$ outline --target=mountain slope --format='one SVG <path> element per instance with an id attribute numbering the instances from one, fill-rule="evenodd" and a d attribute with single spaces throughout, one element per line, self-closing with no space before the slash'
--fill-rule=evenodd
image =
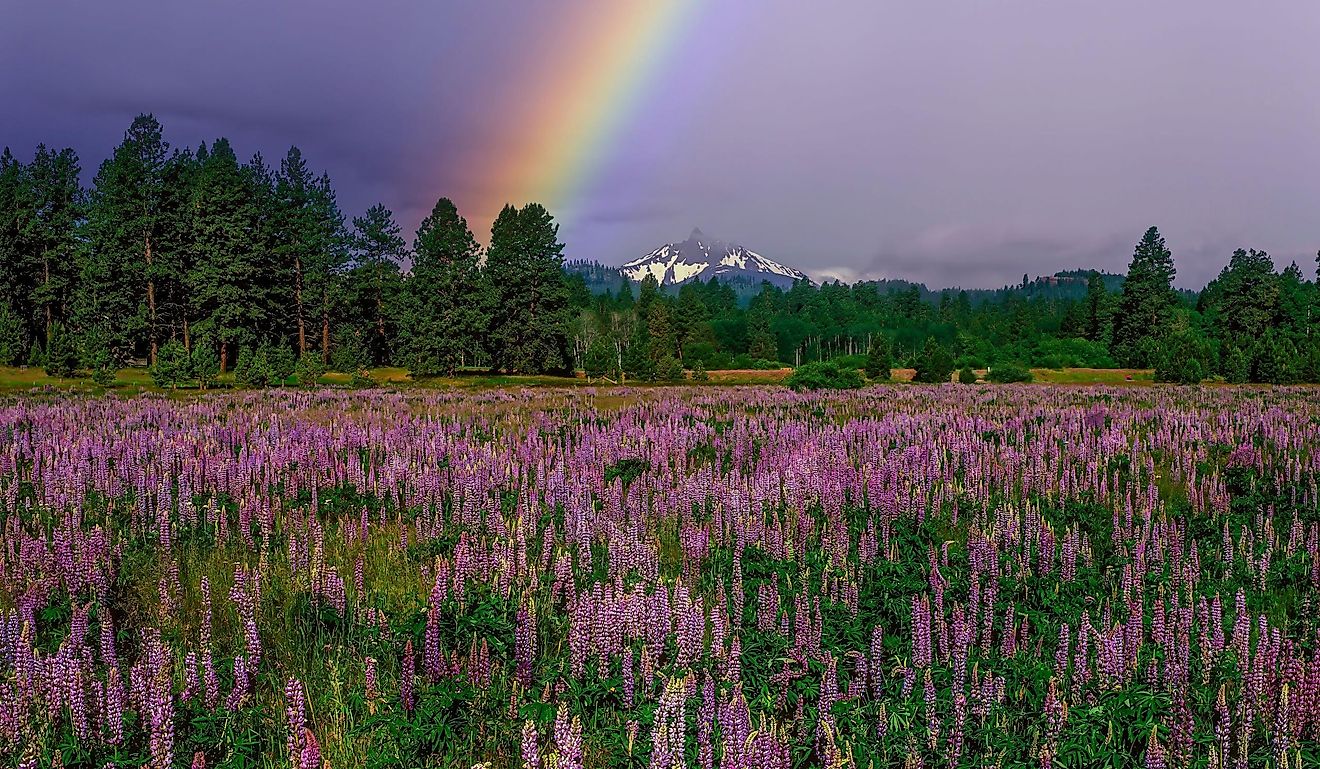
<path id="1" fill-rule="evenodd" d="M 707 239 L 700 229 L 694 229 L 685 242 L 667 244 L 642 257 L 624 264 L 619 270 L 630 279 L 638 282 L 650 275 L 663 285 L 676 285 L 695 279 L 707 281 L 714 277 L 725 279 L 763 279 L 782 286 L 791 286 L 794 281 L 809 279 L 804 273 L 776 262 L 739 244 Z"/>

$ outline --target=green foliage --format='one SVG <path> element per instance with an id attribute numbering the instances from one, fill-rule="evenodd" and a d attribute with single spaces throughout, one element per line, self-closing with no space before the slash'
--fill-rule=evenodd
<path id="1" fill-rule="evenodd" d="M 1226 381 L 1235 384 L 1245 383 L 1250 380 L 1251 372 L 1251 359 L 1242 347 L 1232 346 L 1224 357 L 1222 370 Z"/>
<path id="2" fill-rule="evenodd" d="M 264 356 L 268 379 L 268 384 L 272 386 L 284 386 L 293 375 L 297 366 L 297 360 L 292 349 L 282 343 L 264 348 Z"/>
<path id="3" fill-rule="evenodd" d="M 75 375 L 78 364 L 78 354 L 75 337 L 67 331 L 62 323 L 56 322 L 51 327 L 44 362 L 45 370 L 48 376 L 68 378 Z"/>
<path id="4" fill-rule="evenodd" d="M 370 364 L 370 352 L 362 331 L 349 325 L 342 325 L 336 328 L 333 338 L 334 342 L 330 360 L 332 370 L 350 374 L 357 374 L 366 370 Z"/>
<path id="5" fill-rule="evenodd" d="M 519 210 L 507 205 L 500 213 L 492 226 L 490 244 L 487 251 L 485 271 L 492 298 L 489 349 L 493 369 L 521 373 L 561 373 L 569 370 L 572 362 L 567 331 L 570 320 L 568 287 L 563 274 L 563 244 L 558 239 L 558 226 L 543 206 L 532 202 Z"/>
<path id="6" fill-rule="evenodd" d="M 584 355 L 584 369 L 587 376 L 592 377 L 616 377 L 618 373 L 618 365 L 615 349 L 608 339 L 601 335 L 597 335 L 592 341 Z"/>
<path id="7" fill-rule="evenodd" d="M 954 370 L 954 363 L 952 357 L 946 348 L 933 338 L 929 338 L 915 366 L 914 381 L 922 383 L 948 383 Z"/>
<path id="8" fill-rule="evenodd" d="M 976 384 L 978 381 L 978 377 L 974 370 L 968 366 L 961 368 L 958 372 L 957 378 L 959 383 L 964 384 Z"/>
<path id="9" fill-rule="evenodd" d="M 1204 379 L 1211 367 L 1207 364 L 1209 353 L 1208 341 L 1188 331 L 1177 335 L 1170 340 L 1161 356 L 1157 361 L 1154 374 L 1156 381 L 1184 384 L 1197 384 Z"/>
<path id="10" fill-rule="evenodd" d="M 832 360 L 805 364 L 796 368 L 784 383 L 795 391 L 838 389 L 855 389 L 864 386 L 865 382 L 861 374 L 857 369 L 841 365 Z"/>
<path id="11" fill-rule="evenodd" d="M 46 356 L 39 342 L 34 340 L 29 350 L 26 365 L 33 368 L 44 367 L 46 360 Z"/>
<path id="12" fill-rule="evenodd" d="M 12 310 L 7 303 L 0 301 L 0 365 L 7 366 L 17 365 L 23 358 L 24 353 L 28 348 L 25 331 L 21 320 Z"/>
<path id="13" fill-rule="evenodd" d="M 264 348 L 256 350 L 245 346 L 240 352 L 234 370 L 235 381 L 240 385 L 251 388 L 263 388 L 269 385 L 272 378 L 271 370 L 268 363 L 266 350 Z"/>
<path id="14" fill-rule="evenodd" d="M 312 389 L 318 385 L 318 380 L 327 372 L 320 353 L 305 352 L 298 358 L 294 373 L 300 387 Z"/>
<path id="15" fill-rule="evenodd" d="M 179 341 L 171 339 L 159 348 L 155 362 L 150 369 L 151 376 L 156 385 L 163 388 L 175 389 L 191 377 L 190 358 L 187 351 Z"/>
<path id="16" fill-rule="evenodd" d="M 709 375 L 702 361 L 701 360 L 697 360 L 692 364 L 691 375 L 692 380 L 698 382 L 704 382 L 709 381 Z"/>
<path id="17" fill-rule="evenodd" d="M 656 371 L 657 378 L 663 381 L 681 381 L 685 379 L 684 369 L 681 362 L 675 357 L 671 355 L 663 358 L 657 362 Z"/>
<path id="18" fill-rule="evenodd" d="M 867 378 L 885 380 L 890 379 L 892 366 L 892 354 L 891 345 L 887 337 L 882 333 L 876 333 L 872 338 L 866 357 L 864 372 Z"/>
<path id="19" fill-rule="evenodd" d="M 1172 283 L 1175 273 L 1173 258 L 1157 228 L 1150 227 L 1135 248 L 1122 289 L 1113 321 L 1113 349 L 1115 356 L 1122 365 L 1132 367 L 1145 367 L 1159 359 L 1159 344 L 1168 334 L 1178 302 Z"/>
<path id="20" fill-rule="evenodd" d="M 194 340 L 190 358 L 190 370 L 199 387 L 204 390 L 215 384 L 219 374 L 219 359 L 216 353 L 214 346 L 208 339 Z"/>
<path id="21" fill-rule="evenodd" d="M 414 378 L 454 373 L 460 365 L 474 365 L 493 306 L 488 282 L 479 269 L 479 248 L 466 222 L 449 199 L 441 198 L 417 231 L 412 279 L 408 285 L 410 316 L 404 334 L 407 364 Z M 517 248 L 517 242 L 501 244 L 506 251 Z M 505 236 L 516 241 L 518 234 Z"/>
<path id="22" fill-rule="evenodd" d="M 987 381 L 998 383 L 1018 383 L 1031 382 L 1034 378 L 1031 370 L 1017 362 L 1000 362 L 991 367 L 987 374 Z"/>

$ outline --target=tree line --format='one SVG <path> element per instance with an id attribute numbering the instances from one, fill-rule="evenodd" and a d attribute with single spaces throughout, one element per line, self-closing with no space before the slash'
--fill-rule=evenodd
<path id="1" fill-rule="evenodd" d="M 713 280 L 672 286 L 618 282 L 577 262 L 566 272 L 556 221 L 541 204 L 503 208 L 483 249 L 452 201 L 441 197 L 408 243 L 389 209 L 378 204 L 349 219 L 340 209 L 329 176 L 314 171 L 295 146 L 274 166 L 258 154 L 241 163 L 225 138 L 193 148 L 171 148 L 154 116 L 141 115 L 84 190 L 76 153 L 40 146 L 27 163 L 0 152 L 0 365 L 31 364 L 64 374 L 80 369 L 104 373 L 133 360 L 145 361 L 174 381 L 186 374 L 204 384 L 230 369 L 241 382 L 282 381 L 297 370 L 302 380 L 328 368 L 354 374 L 372 366 L 397 365 L 421 377 L 475 368 L 522 373 L 586 371 L 588 375 L 649 380 L 698 378 L 717 368 L 774 368 L 830 361 L 878 376 L 894 367 L 913 367 L 921 379 L 946 382 L 954 371 L 989 368 L 1010 379 L 1031 367 L 1153 368 L 1161 380 L 1320 381 L 1320 337 L 1311 329 L 1320 311 L 1320 290 L 1295 263 L 1279 273 L 1264 251 L 1237 250 L 1217 278 L 1198 293 L 1174 289 L 1174 258 L 1155 227 L 1140 237 L 1125 277 L 1078 269 L 992 291 L 941 291 L 900 281 L 746 286 Z"/>
<path id="2" fill-rule="evenodd" d="M 379 204 L 348 220 L 339 208 L 329 176 L 313 171 L 296 146 L 274 167 L 257 153 L 244 164 L 224 137 L 195 148 L 171 148 L 153 115 L 138 116 L 85 190 L 76 152 L 39 146 L 30 162 L 21 162 L 6 148 L 0 156 L 0 365 L 32 363 L 63 371 L 76 367 L 106 370 L 136 359 L 155 365 L 167 345 L 170 365 L 178 364 L 181 349 L 193 367 L 224 372 L 244 360 L 294 358 L 343 368 L 398 363 L 424 375 L 476 364 L 511 372 L 567 371 L 572 365 L 567 334 L 570 316 L 557 224 L 541 205 L 505 206 L 495 221 L 484 252 L 452 202 L 441 198 L 420 226 L 410 250 L 390 210 Z"/>
<path id="3" fill-rule="evenodd" d="M 891 366 L 915 369 L 918 380 L 948 381 L 954 371 L 989 368 L 998 380 L 1022 378 L 1027 367 L 1154 368 L 1157 379 L 1187 383 L 1217 376 L 1232 382 L 1320 382 L 1320 338 L 1314 323 L 1320 316 L 1320 290 L 1295 263 L 1278 273 L 1266 252 L 1242 249 L 1232 254 L 1218 277 L 1198 293 L 1174 288 L 1175 261 L 1158 230 L 1152 226 L 1138 241 L 1125 277 L 1078 269 L 992 291 L 945 291 L 933 294 L 920 285 L 873 282 L 812 284 L 802 281 L 785 290 L 766 283 L 747 304 L 739 303 L 731 287 L 716 280 L 663 287 L 648 278 L 636 292 L 627 287 L 583 299 L 573 336 L 589 374 L 621 372 L 640 378 L 665 378 L 689 369 L 777 367 L 835 360 L 850 366 L 888 373 Z M 1315 274 L 1320 281 L 1320 253 Z"/>

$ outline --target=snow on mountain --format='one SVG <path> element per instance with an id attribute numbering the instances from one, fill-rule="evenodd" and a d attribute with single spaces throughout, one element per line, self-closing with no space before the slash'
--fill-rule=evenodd
<path id="1" fill-rule="evenodd" d="M 771 260 L 739 244 L 707 239 L 700 229 L 694 229 L 685 242 L 667 244 L 640 258 L 630 261 L 621 267 L 622 273 L 630 279 L 639 282 L 649 274 L 663 285 L 679 284 L 693 279 L 708 280 L 713 277 L 765 279 L 781 285 L 790 285 L 795 281 L 808 279 L 804 273 Z"/>

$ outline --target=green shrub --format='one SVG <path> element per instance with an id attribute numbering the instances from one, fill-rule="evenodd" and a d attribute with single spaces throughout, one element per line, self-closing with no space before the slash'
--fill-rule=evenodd
<path id="1" fill-rule="evenodd" d="M 271 375 L 265 349 L 254 350 L 245 346 L 240 352 L 234 369 L 235 381 L 242 386 L 257 388 L 263 388 L 269 385 Z"/>
<path id="2" fill-rule="evenodd" d="M 316 387 L 320 378 L 327 372 L 320 353 L 309 351 L 302 354 L 298 359 L 295 369 L 295 373 L 300 387 L 307 388 L 312 388 Z"/>
<path id="3" fill-rule="evenodd" d="M 685 378 L 682 364 L 676 357 L 667 355 L 657 362 L 656 373 L 657 379 L 665 381 L 681 381 Z"/>
<path id="4" fill-rule="evenodd" d="M 597 336 L 588 347 L 584 355 L 584 369 L 587 376 L 592 377 L 616 377 L 618 372 L 618 359 L 614 345 L 605 336 Z"/>
<path id="5" fill-rule="evenodd" d="M 914 381 L 924 383 L 948 383 L 954 370 L 954 365 L 951 354 L 933 338 L 928 338 L 921 354 L 916 361 Z"/>
<path id="6" fill-rule="evenodd" d="M 870 379 L 888 380 L 892 373 L 892 355 L 891 346 L 887 336 L 882 333 L 876 333 L 873 337 L 866 356 L 864 367 L 865 375 Z"/>
<path id="7" fill-rule="evenodd" d="M 958 373 L 958 382 L 962 384 L 976 384 L 978 380 L 977 374 L 975 372 L 971 367 L 963 367 Z"/>
<path id="8" fill-rule="evenodd" d="M 149 370 L 154 383 L 159 387 L 175 389 L 190 377 L 190 361 L 188 353 L 180 342 L 172 339 L 161 346 L 157 352 L 155 361 Z"/>
<path id="9" fill-rule="evenodd" d="M 27 346 L 23 323 L 17 314 L 12 311 L 7 303 L 0 303 L 0 365 L 8 366 L 17 365 L 23 358 L 23 353 Z"/>
<path id="10" fill-rule="evenodd" d="M 370 353 L 363 334 L 359 330 L 347 325 L 341 325 L 335 331 L 330 359 L 331 369 L 343 373 L 352 374 L 366 370 L 370 365 Z"/>
<path id="11" fill-rule="evenodd" d="M 702 361 L 698 358 L 693 364 L 691 371 L 691 377 L 693 381 L 704 382 L 709 381 L 709 375 Z"/>
<path id="12" fill-rule="evenodd" d="M 191 374 L 202 390 L 214 385 L 219 375 L 219 360 L 214 347 L 209 340 L 194 340 L 190 359 Z"/>
<path id="13" fill-rule="evenodd" d="M 56 323 L 52 325 L 48 340 L 44 365 L 47 376 L 67 378 L 75 375 L 78 363 L 78 353 L 74 337 L 67 332 L 61 323 Z"/>
<path id="14" fill-rule="evenodd" d="M 265 354 L 269 384 L 273 386 L 283 386 L 294 373 L 297 366 L 297 359 L 291 349 L 285 345 L 279 344 L 266 349 Z"/>
<path id="15" fill-rule="evenodd" d="M 786 385 L 795 391 L 831 389 L 854 389 L 862 387 L 865 383 L 859 370 L 831 360 L 829 361 L 808 363 L 796 368 L 785 381 Z"/>
<path id="16" fill-rule="evenodd" d="M 987 374 L 987 381 L 998 383 L 1012 383 L 1031 382 L 1034 377 L 1031 371 L 1026 367 L 1019 363 L 1011 361 L 999 362 L 990 368 Z"/>

